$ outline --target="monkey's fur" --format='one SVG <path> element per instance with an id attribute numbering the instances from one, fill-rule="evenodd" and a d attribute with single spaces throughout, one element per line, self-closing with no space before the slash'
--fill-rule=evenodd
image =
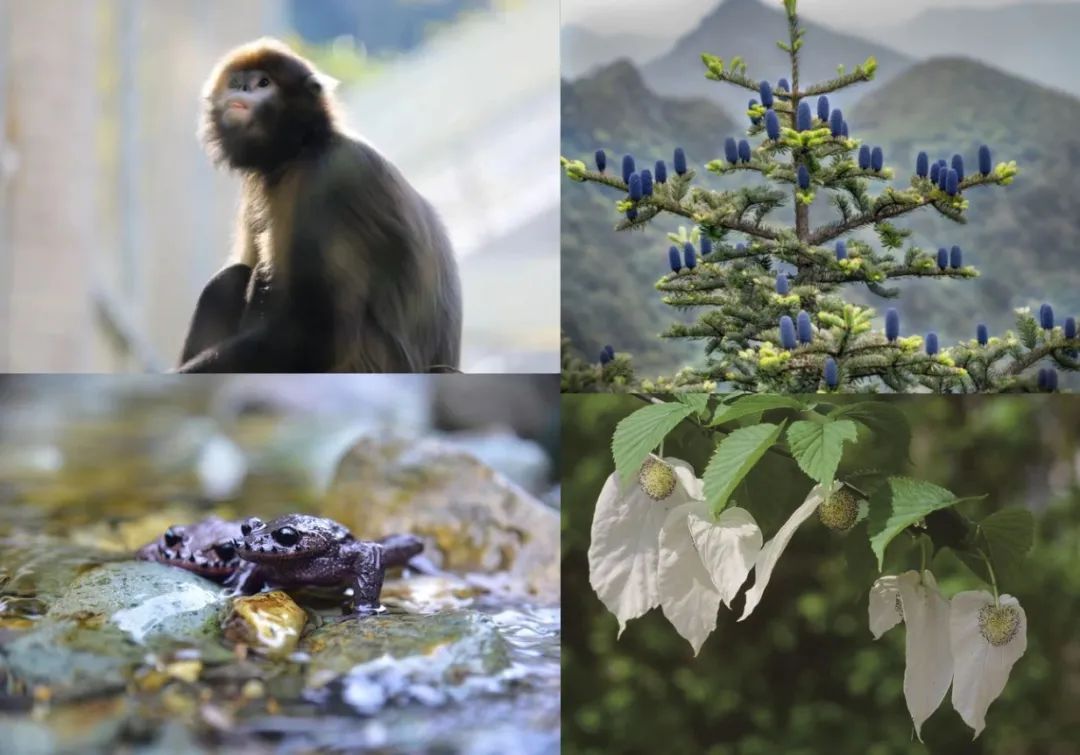
<path id="1" fill-rule="evenodd" d="M 332 98 L 315 68 L 278 41 L 260 40 L 230 52 L 214 69 L 204 89 L 205 107 L 200 135 L 213 160 L 238 172 L 244 182 L 234 262 L 212 279 L 200 298 L 181 359 L 180 372 L 418 372 L 458 368 L 461 333 L 460 282 L 449 240 L 434 210 L 383 156 L 339 127 Z"/>

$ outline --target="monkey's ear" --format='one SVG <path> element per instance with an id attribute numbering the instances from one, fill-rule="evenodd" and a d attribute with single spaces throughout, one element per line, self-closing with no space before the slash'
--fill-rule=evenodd
<path id="1" fill-rule="evenodd" d="M 317 95 L 325 93 L 330 94 L 334 92 L 339 84 L 338 80 L 320 72 L 316 72 L 308 76 L 304 84 L 310 92 Z"/>

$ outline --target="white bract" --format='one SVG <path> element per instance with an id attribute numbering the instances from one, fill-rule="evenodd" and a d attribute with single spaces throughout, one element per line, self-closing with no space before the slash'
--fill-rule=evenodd
<path id="1" fill-rule="evenodd" d="M 709 517 L 708 505 L 700 501 L 692 501 L 670 511 L 659 534 L 660 553 L 658 582 L 660 603 L 664 614 L 676 629 L 691 645 L 696 655 L 711 632 L 715 629 L 721 597 L 695 546 L 689 526 L 689 517 L 699 520 Z"/>
<path id="2" fill-rule="evenodd" d="M 755 583 L 746 593 L 744 611 L 739 621 L 745 620 L 758 605 L 769 582 L 774 567 L 799 526 L 813 515 L 826 496 L 823 487 L 819 485 L 813 488 L 804 502 L 789 518 L 778 531 L 775 536 L 762 547 L 754 563 Z"/>
<path id="3" fill-rule="evenodd" d="M 659 541 L 660 531 L 670 511 L 690 501 L 703 499 L 703 486 L 690 465 L 678 459 L 650 456 L 643 465 L 641 475 L 629 484 L 623 484 L 615 473 L 609 476 L 599 496 L 593 519 L 589 552 L 590 584 L 603 603 L 618 619 L 620 636 L 629 620 L 639 617 L 660 604 L 658 581 L 660 546 Z"/>
<path id="4" fill-rule="evenodd" d="M 952 598 L 949 636 L 955 667 L 952 697 L 953 706 L 978 737 L 985 726 L 985 715 L 989 706 L 1003 691 L 1012 667 L 1026 650 L 1026 614 L 1016 598 L 1004 593 L 996 603 L 992 595 L 984 591 L 960 592 Z"/>
<path id="5" fill-rule="evenodd" d="M 918 736 L 921 742 L 921 726 L 940 705 L 948 690 L 953 677 L 953 663 L 949 640 L 950 603 L 940 592 L 931 572 L 906 571 L 902 575 L 882 577 L 871 588 L 869 607 L 870 628 L 876 639 L 902 620 L 906 626 L 904 691 L 906 702 Z"/>
<path id="6" fill-rule="evenodd" d="M 724 510 L 714 521 L 707 511 L 691 511 L 688 516 L 689 530 L 701 560 L 709 571 L 711 579 L 725 605 L 730 606 L 753 566 L 761 549 L 763 540 L 761 531 L 753 517 L 747 510 L 734 506 Z"/>

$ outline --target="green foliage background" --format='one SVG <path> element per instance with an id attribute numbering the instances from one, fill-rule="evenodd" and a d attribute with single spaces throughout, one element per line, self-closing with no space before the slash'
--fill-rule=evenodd
<path id="1" fill-rule="evenodd" d="M 1022 571 L 998 576 L 1003 591 L 1018 596 L 1029 617 L 1028 651 L 1015 667 L 1004 693 L 990 708 L 987 728 L 976 742 L 947 699 L 923 728 L 925 746 L 915 740 L 902 693 L 904 659 L 902 626 L 874 642 L 867 626 L 867 594 L 877 574 L 863 524 L 841 537 L 811 519 L 796 534 L 776 569 L 762 603 L 745 623 L 736 623 L 742 597 L 731 612 L 722 608 L 717 628 L 697 658 L 657 609 L 631 624 L 617 642 L 617 624 L 589 587 L 587 554 L 593 509 L 604 478 L 614 470 L 609 446 L 616 422 L 644 404 L 631 396 L 563 396 L 563 750 L 568 753 L 694 752 L 747 755 L 821 753 L 1055 753 L 1080 753 L 1080 400 L 1068 397 L 887 397 L 906 413 L 913 428 L 910 465 L 899 454 L 865 444 L 840 469 L 887 468 L 945 486 L 960 496 L 989 495 L 984 501 L 961 505 L 963 513 L 978 517 L 1006 507 L 1026 506 L 1036 515 L 1036 543 Z M 812 486 L 791 461 L 768 453 L 734 497 L 753 511 L 768 538 Z M 701 474 L 714 441 L 684 422 L 666 441 L 664 452 L 690 461 Z M 986 587 L 947 550 L 931 564 L 946 595 Z M 918 567 L 918 552 L 903 535 L 888 550 L 885 573 Z"/>

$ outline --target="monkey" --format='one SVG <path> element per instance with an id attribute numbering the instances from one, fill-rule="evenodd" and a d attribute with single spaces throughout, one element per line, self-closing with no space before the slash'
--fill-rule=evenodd
<path id="1" fill-rule="evenodd" d="M 204 87 L 200 137 L 212 160 L 239 174 L 243 188 L 232 262 L 211 279 L 199 298 L 182 351 L 179 372 L 420 372 L 459 369 L 462 311 L 459 275 L 449 238 L 434 209 L 380 152 L 342 127 L 330 81 L 309 62 L 275 39 L 264 38 L 232 50 L 215 66 Z"/>

